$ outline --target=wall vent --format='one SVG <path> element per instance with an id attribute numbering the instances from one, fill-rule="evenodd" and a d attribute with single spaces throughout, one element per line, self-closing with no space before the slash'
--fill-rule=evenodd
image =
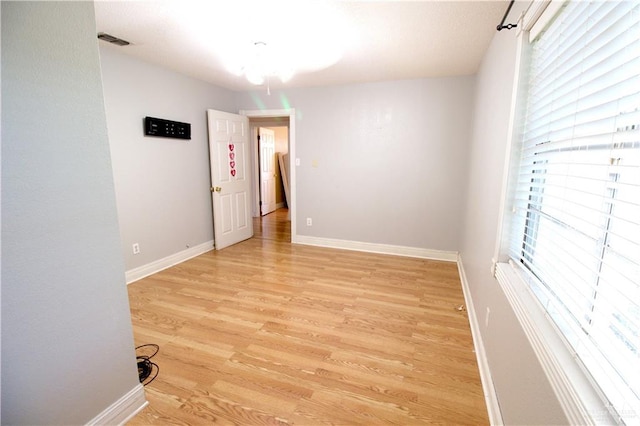
<path id="1" fill-rule="evenodd" d="M 127 41 L 113 36 L 102 32 L 98 33 L 97 37 L 102 40 L 119 46 L 125 46 L 130 44 L 131 43 Z"/>

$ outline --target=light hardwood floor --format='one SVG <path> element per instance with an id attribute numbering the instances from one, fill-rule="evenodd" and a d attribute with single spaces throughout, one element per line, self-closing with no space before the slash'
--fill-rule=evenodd
<path id="1" fill-rule="evenodd" d="M 328 424 L 488 424 L 488 419 L 466 312 L 458 309 L 464 302 L 455 263 L 450 263 L 289 244 L 290 235 L 282 210 L 256 221 L 254 238 L 218 252 L 212 251 L 128 286 L 136 345 L 159 343 L 160 351 L 153 359 L 160 367 L 158 378 L 145 388 L 149 405 L 131 421 L 129 425 L 158 424 L 294 424 L 305 425 Z"/>

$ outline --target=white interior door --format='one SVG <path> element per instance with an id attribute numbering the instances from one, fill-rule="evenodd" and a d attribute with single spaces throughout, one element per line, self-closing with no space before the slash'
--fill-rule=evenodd
<path id="1" fill-rule="evenodd" d="M 260 167 L 260 186 L 261 190 L 260 205 L 261 215 L 265 215 L 276 210 L 276 172 L 275 135 L 274 131 L 266 128 L 259 128 L 259 145 Z"/>
<path id="2" fill-rule="evenodd" d="M 251 200 L 250 158 L 249 135 L 249 124 L 248 117 L 214 110 L 207 110 L 208 120 L 210 162 L 211 178 L 211 191 L 213 210 L 214 246 L 218 250 L 247 239 L 253 237 L 253 225 L 250 208 Z"/>

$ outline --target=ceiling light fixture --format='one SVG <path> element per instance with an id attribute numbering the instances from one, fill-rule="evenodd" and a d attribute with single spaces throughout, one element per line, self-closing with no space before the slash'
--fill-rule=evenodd
<path id="1" fill-rule="evenodd" d="M 199 17 L 189 30 L 197 34 L 197 38 L 209 44 L 214 57 L 228 70 L 236 76 L 242 76 L 255 85 L 266 85 L 269 92 L 271 84 L 276 87 L 300 74 L 315 72 L 333 66 L 341 57 L 344 50 L 349 48 L 353 40 L 353 25 L 348 25 L 336 2 L 329 1 L 273 0 L 236 0 L 225 2 L 215 2 L 216 7 L 211 6 L 211 14 L 205 9 L 185 9 L 184 13 Z M 209 2 L 197 3 L 204 8 Z"/>
<path id="2" fill-rule="evenodd" d="M 255 85 L 260 85 L 267 84 L 267 90 L 270 95 L 270 78 L 278 78 L 284 83 L 288 81 L 292 76 L 294 71 L 284 55 L 280 54 L 263 41 L 253 42 L 252 48 L 247 53 L 244 65 L 240 65 L 236 70 L 236 74 L 241 75 L 245 75 L 248 81 Z"/>

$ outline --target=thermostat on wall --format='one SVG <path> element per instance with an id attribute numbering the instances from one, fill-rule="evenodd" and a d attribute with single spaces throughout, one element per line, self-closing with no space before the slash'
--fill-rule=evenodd
<path id="1" fill-rule="evenodd" d="M 144 135 L 153 136 L 182 139 L 191 139 L 191 127 L 190 123 L 186 123 L 161 119 L 147 116 L 144 120 Z"/>

